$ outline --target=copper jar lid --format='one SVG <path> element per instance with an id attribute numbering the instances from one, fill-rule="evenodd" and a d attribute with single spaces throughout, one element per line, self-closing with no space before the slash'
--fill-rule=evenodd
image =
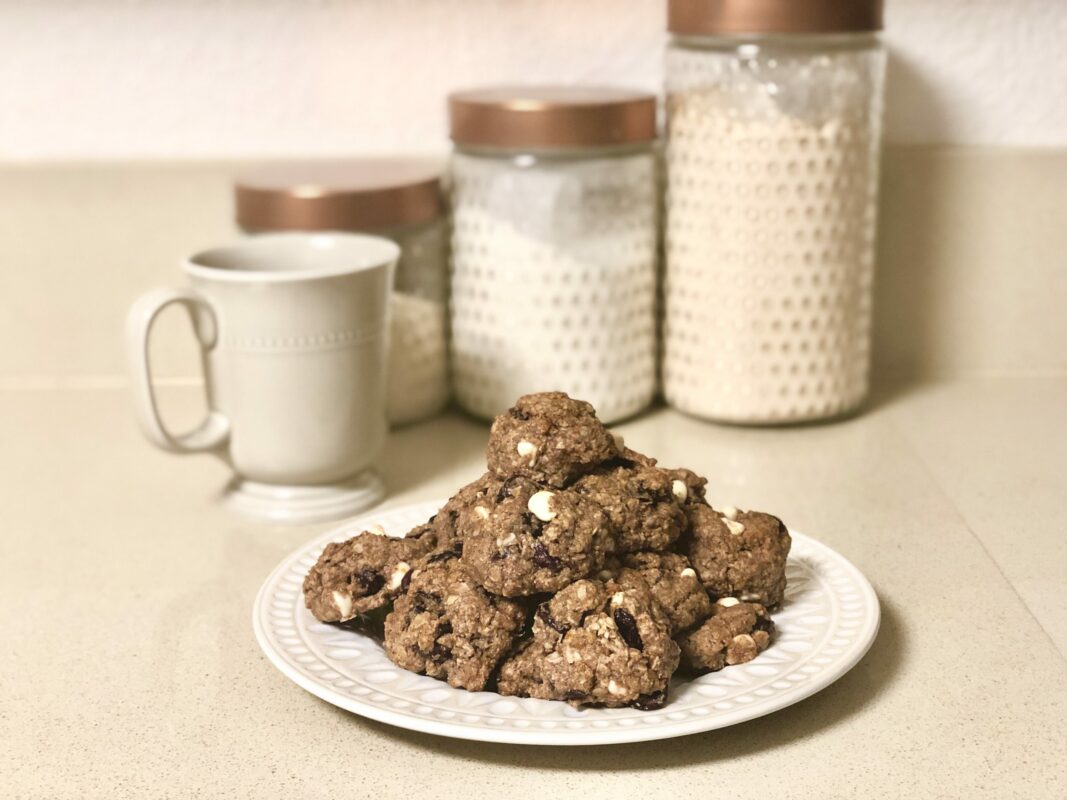
<path id="1" fill-rule="evenodd" d="M 883 26 L 883 0 L 668 0 L 668 31 L 682 35 L 786 33 L 839 33 L 879 31 Z"/>
<path id="2" fill-rule="evenodd" d="M 342 162 L 282 165 L 262 169 L 239 177 L 235 184 L 236 220 L 243 229 L 254 232 L 285 230 L 325 230 L 372 231 L 427 222 L 443 213 L 444 205 L 440 182 L 440 167 L 428 162 L 411 159 L 362 159 Z"/>
<path id="3" fill-rule="evenodd" d="M 451 138 L 458 145 L 507 148 L 557 148 L 609 146 L 650 142 L 656 138 L 656 100 L 653 94 L 619 88 L 542 86 L 538 87 L 497 87 L 451 93 L 448 100 Z"/>

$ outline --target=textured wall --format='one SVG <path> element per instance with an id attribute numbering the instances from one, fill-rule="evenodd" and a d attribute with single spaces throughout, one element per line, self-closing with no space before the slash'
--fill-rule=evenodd
<path id="1" fill-rule="evenodd" d="M 0 2 L 0 160 L 317 155 L 439 148 L 444 145 L 443 95 L 452 87 L 503 81 L 619 82 L 655 89 L 660 84 L 665 0 L 154 0 L 34 0 Z M 1067 145 L 1067 61 L 1060 52 L 1067 37 L 1066 0 L 886 0 L 892 53 L 888 121 L 890 142 L 1014 145 Z"/>

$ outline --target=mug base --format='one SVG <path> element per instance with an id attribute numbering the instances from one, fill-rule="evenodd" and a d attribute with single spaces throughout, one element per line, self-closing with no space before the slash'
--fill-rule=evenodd
<path id="1" fill-rule="evenodd" d="M 235 478 L 226 489 L 223 501 L 226 506 L 247 515 L 279 523 L 300 524 L 338 520 L 356 514 L 377 504 L 383 499 L 385 493 L 382 481 L 373 470 L 367 470 L 343 482 L 325 485 L 295 486 L 270 484 Z"/>

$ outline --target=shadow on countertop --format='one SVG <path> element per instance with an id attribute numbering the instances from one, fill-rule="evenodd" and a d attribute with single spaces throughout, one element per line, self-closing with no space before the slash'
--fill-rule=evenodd
<path id="1" fill-rule="evenodd" d="M 780 747 L 798 739 L 829 731 L 872 704 L 888 690 L 898 675 L 906 650 L 904 635 L 897 611 L 891 603 L 882 600 L 880 631 L 871 649 L 861 662 L 842 678 L 811 697 L 785 709 L 749 722 L 705 733 L 649 742 L 596 747 L 596 759 L 589 760 L 589 747 L 535 746 L 473 742 L 423 734 L 352 716 L 342 710 L 330 706 L 334 713 L 351 718 L 355 723 L 373 730 L 375 734 L 437 756 L 445 756 L 503 766 L 521 766 L 527 769 L 546 769 L 599 772 L 609 768 L 613 771 L 639 772 L 729 761 Z"/>

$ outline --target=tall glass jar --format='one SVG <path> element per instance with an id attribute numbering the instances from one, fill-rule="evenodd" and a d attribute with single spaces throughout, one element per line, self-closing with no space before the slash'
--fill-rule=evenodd
<path id="1" fill-rule="evenodd" d="M 739 423 L 785 423 L 836 416 L 860 405 L 868 388 L 876 203 L 885 57 L 877 32 L 881 26 L 881 4 L 875 0 L 831 2 L 824 0 L 670 0 L 666 90 L 668 109 L 664 388 L 668 402 L 681 410 L 709 418 Z"/>
<path id="2" fill-rule="evenodd" d="M 441 411 L 449 398 L 447 331 L 448 274 L 447 267 L 448 228 L 440 182 L 440 166 L 410 159 L 370 159 L 327 164 L 280 166 L 251 173 L 239 179 L 236 188 L 237 222 L 248 232 L 287 230 L 338 230 L 374 233 L 394 240 L 401 248 L 391 303 L 389 382 L 387 389 L 387 409 L 390 423 L 403 424 L 425 419 Z"/>
<path id="3" fill-rule="evenodd" d="M 614 89 L 526 87 L 460 92 L 449 97 L 451 133 L 456 149 L 453 161 L 452 352 L 456 400 L 470 413 L 489 418 L 508 408 L 520 394 L 558 389 L 593 404 L 608 423 L 637 413 L 649 404 L 655 390 L 656 170 L 652 146 L 655 139 L 655 98 L 648 94 Z"/>

